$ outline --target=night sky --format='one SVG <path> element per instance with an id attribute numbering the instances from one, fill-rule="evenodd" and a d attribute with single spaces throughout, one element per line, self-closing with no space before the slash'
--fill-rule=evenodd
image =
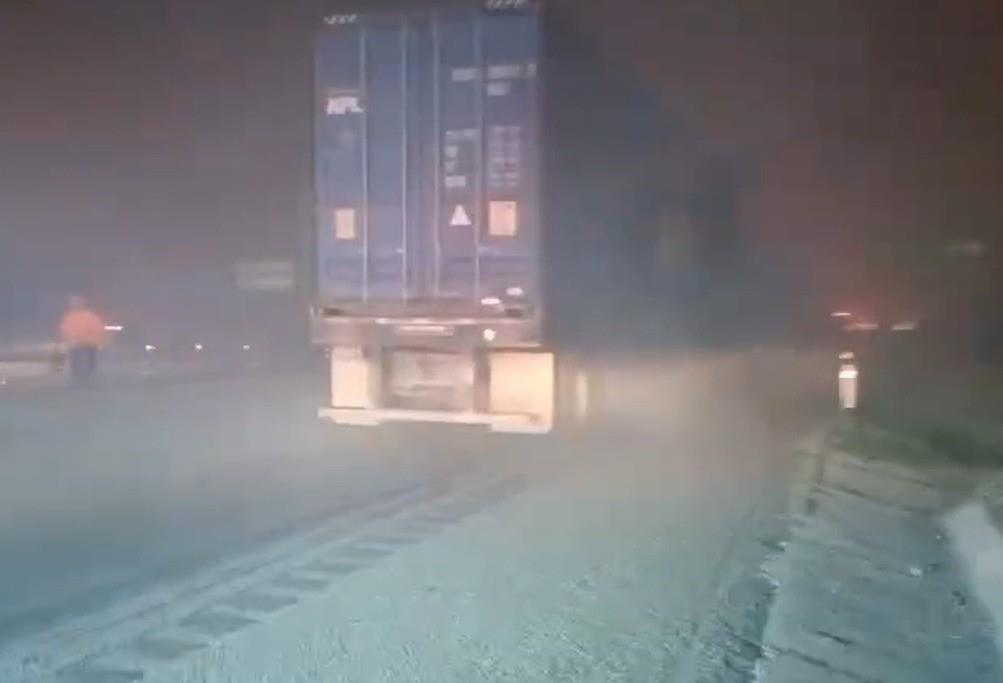
<path id="1" fill-rule="evenodd" d="M 720 155 L 742 168 L 739 226 L 755 249 L 780 250 L 806 263 L 827 305 L 839 300 L 877 306 L 879 297 L 914 306 L 931 279 L 929 266 L 951 241 L 978 238 L 997 253 L 1003 201 L 1003 4 L 993 0 L 949 3 L 906 0 L 725 1 L 555 0 L 573 10 L 585 31 L 596 34 L 612 61 L 660 91 L 667 110 L 684 121 L 700 151 L 680 153 L 681 166 L 693 162 L 692 155 Z M 47 278 L 55 292 L 88 276 L 86 286 L 99 290 L 149 276 L 208 267 L 222 259 L 293 256 L 303 221 L 309 220 L 310 48 L 316 3 L 291 0 L 0 0 L 0 283 L 7 293 Z"/>

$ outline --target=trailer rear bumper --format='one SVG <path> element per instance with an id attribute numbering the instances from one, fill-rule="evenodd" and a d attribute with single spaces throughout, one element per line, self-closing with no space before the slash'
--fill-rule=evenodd
<path id="1" fill-rule="evenodd" d="M 443 423 L 463 425 L 485 426 L 494 432 L 507 433 L 543 434 L 550 433 L 553 421 L 541 420 L 537 416 L 522 414 L 497 414 L 478 412 L 460 412 L 398 409 L 344 408 L 319 408 L 318 414 L 320 418 L 329 420 L 340 425 L 365 426 L 374 426 L 386 423 L 418 422 L 425 423 Z"/>

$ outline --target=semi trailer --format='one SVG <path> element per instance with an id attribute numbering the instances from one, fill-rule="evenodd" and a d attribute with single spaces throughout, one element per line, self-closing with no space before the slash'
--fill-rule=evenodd
<path id="1" fill-rule="evenodd" d="M 617 335 L 616 312 L 642 293 L 636 259 L 647 251 L 632 227 L 652 204 L 658 173 L 649 162 L 660 157 L 656 107 L 612 70 L 547 8 L 534 0 L 342 3 L 323 16 L 315 49 L 314 154 L 316 289 L 311 318 L 313 342 L 324 348 L 330 371 L 330 395 L 319 415 L 340 424 L 363 425 L 411 421 L 484 425 L 495 431 L 546 433 L 559 426 L 581 424 L 596 412 L 597 376 L 588 359 L 587 341 Z"/>

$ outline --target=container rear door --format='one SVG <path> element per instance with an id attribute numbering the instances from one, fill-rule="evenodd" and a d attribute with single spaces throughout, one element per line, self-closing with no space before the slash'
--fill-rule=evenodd
<path id="1" fill-rule="evenodd" d="M 484 176 L 479 205 L 479 224 L 478 296 L 496 298 L 509 302 L 533 302 L 539 299 L 540 237 L 538 94 L 539 21 L 535 14 L 509 12 L 485 15 L 479 37 L 478 51 L 484 77 L 481 87 L 481 144 Z"/>
<path id="2" fill-rule="evenodd" d="M 317 47 L 316 62 L 317 83 L 315 145 L 315 177 L 318 271 L 318 295 L 322 300 L 367 299 L 368 279 L 367 224 L 369 203 L 366 141 L 368 133 L 367 100 L 365 86 L 368 48 L 364 30 L 360 24 L 346 24 L 325 32 Z"/>
<path id="3" fill-rule="evenodd" d="M 469 10 L 329 18 L 320 40 L 317 56 L 316 186 L 320 299 L 363 303 L 374 309 L 390 302 L 412 313 L 434 313 L 449 303 L 478 308 L 483 300 L 501 300 L 533 310 L 539 294 L 539 207 L 537 86 L 538 14 L 530 4 L 513 11 Z"/>

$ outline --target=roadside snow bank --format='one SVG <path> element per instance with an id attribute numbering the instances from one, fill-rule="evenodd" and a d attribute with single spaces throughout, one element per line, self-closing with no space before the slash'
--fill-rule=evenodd
<path id="1" fill-rule="evenodd" d="M 984 506 L 977 503 L 969 503 L 955 510 L 945 518 L 945 523 L 957 552 L 961 557 L 968 576 L 980 601 L 990 614 L 995 624 L 995 633 L 998 652 L 1003 653 L 1003 537 L 990 518 Z"/>
<path id="2" fill-rule="evenodd" d="M 1003 680 L 1003 671 L 994 643 L 990 624 L 977 602 L 969 598 L 969 589 L 937 520 L 945 501 L 943 492 L 925 474 L 900 464 L 866 459 L 837 449 L 831 443 L 810 454 L 804 463 L 792 509 L 793 531 L 789 544 L 764 567 L 778 589 L 763 636 L 765 656 L 759 667 L 758 680 L 764 683 L 816 680 L 847 682 L 917 683 L 962 680 L 970 682 Z"/>

